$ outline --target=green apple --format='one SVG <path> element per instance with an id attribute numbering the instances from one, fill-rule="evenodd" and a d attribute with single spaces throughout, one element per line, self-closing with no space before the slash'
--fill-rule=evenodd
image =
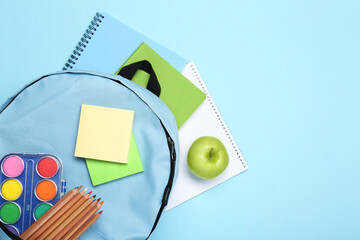
<path id="1" fill-rule="evenodd" d="M 187 161 L 189 168 L 193 174 L 201 178 L 206 179 L 211 179 L 216 177 L 222 173 L 227 167 L 229 162 L 229 157 L 226 148 L 222 142 L 218 138 L 209 136 L 203 136 L 194 141 L 190 148 L 188 152 Z"/>

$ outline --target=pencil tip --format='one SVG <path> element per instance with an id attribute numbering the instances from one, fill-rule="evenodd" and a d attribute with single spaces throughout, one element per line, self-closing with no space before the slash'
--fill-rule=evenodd
<path id="1" fill-rule="evenodd" d="M 86 192 L 88 189 L 89 188 L 86 188 L 82 191 Z"/>
<path id="2" fill-rule="evenodd" d="M 79 190 L 84 186 L 82 185 L 76 188 L 78 189 Z"/>
<path id="3" fill-rule="evenodd" d="M 101 207 L 104 203 L 104 201 L 100 202 L 100 203 Z"/>
<path id="4" fill-rule="evenodd" d="M 100 202 L 101 198 L 99 198 L 98 197 L 97 202 Z"/>
<path id="5" fill-rule="evenodd" d="M 100 216 L 103 212 L 103 210 L 99 212 L 99 214 Z"/>
<path id="6" fill-rule="evenodd" d="M 95 198 L 96 196 L 96 194 L 91 197 Z"/>
<path id="7" fill-rule="evenodd" d="M 91 191 L 87 194 L 91 195 L 92 191 Z"/>

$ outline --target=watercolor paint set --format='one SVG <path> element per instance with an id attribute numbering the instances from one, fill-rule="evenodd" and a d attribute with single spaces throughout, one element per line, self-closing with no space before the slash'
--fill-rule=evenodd
<path id="1" fill-rule="evenodd" d="M 1 159 L 0 186 L 0 221 L 4 223 L 7 228 L 16 235 L 19 235 L 38 219 L 58 201 L 62 197 L 65 192 L 66 181 L 62 179 L 63 172 L 62 163 L 60 159 L 53 155 L 47 154 L 35 154 L 13 153 L 7 155 Z"/>

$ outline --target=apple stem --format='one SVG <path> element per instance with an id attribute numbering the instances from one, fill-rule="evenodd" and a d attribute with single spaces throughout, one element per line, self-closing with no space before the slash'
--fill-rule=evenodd
<path id="1" fill-rule="evenodd" d="M 213 159 L 214 155 L 214 148 L 211 148 L 209 156 L 210 159 Z"/>

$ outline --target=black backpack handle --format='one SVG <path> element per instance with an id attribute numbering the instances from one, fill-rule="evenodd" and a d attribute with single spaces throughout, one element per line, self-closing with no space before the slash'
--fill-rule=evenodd
<path id="1" fill-rule="evenodd" d="M 152 66 L 150 62 L 146 60 L 142 60 L 144 61 L 139 61 L 128 65 L 123 67 L 117 74 L 127 79 L 132 80 L 135 74 L 138 70 L 142 70 L 149 74 L 150 76 L 147 86 L 147 89 L 157 96 L 159 97 L 161 92 L 161 88 L 159 82 Z"/>

